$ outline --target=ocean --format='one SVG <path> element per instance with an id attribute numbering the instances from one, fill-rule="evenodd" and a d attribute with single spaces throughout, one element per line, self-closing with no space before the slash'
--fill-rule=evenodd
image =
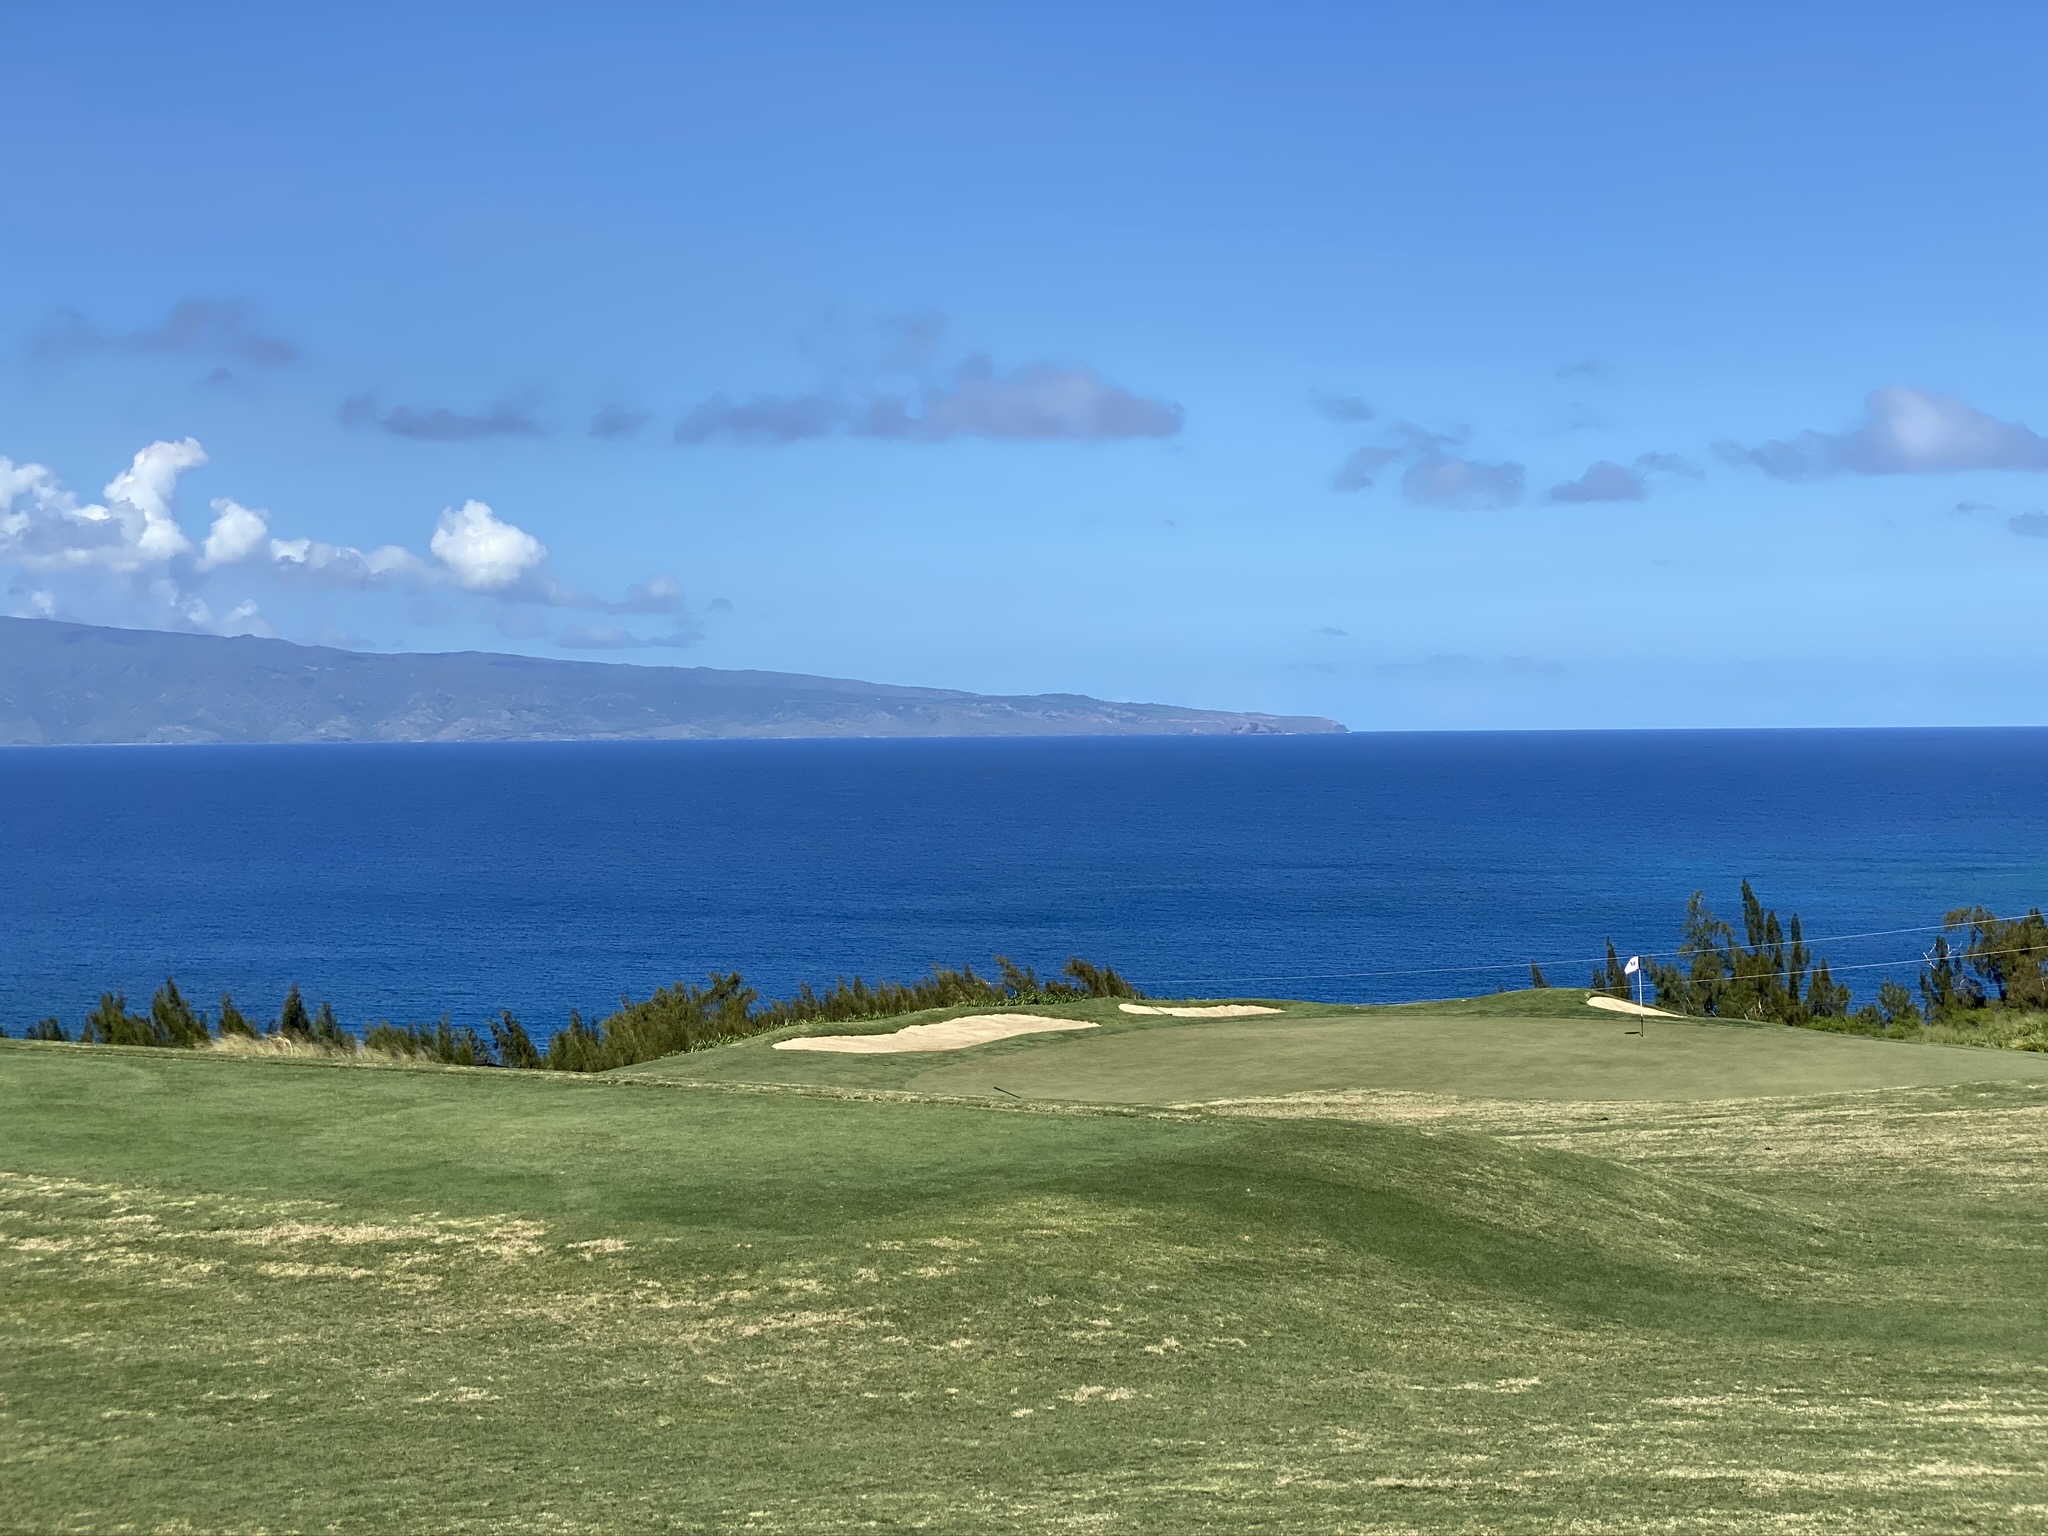
<path id="1" fill-rule="evenodd" d="M 1735 918 L 1740 880 L 1805 928 L 1862 998 L 1886 971 L 1910 981 L 1932 933 L 1917 930 L 1966 903 L 2019 911 L 2048 897 L 2048 729 L 1428 734 L 1278 737 L 8 749 L 0 752 L 0 1023 L 11 1033 L 48 1014 L 73 1027 L 104 989 L 142 1003 L 167 974 L 208 1007 L 226 990 L 252 1018 L 271 1018 L 292 981 L 355 1027 L 378 1019 L 477 1022 L 508 1007 L 538 1036 L 661 984 L 736 969 L 768 996 L 844 975 L 900 978 L 1001 953 L 1049 974 L 1073 954 L 1113 964 L 1150 992 L 1384 1002 L 1525 986 L 1533 959 L 1555 984 L 1581 984 L 1610 936 L 1624 954 L 1672 949 L 1690 891 Z"/>

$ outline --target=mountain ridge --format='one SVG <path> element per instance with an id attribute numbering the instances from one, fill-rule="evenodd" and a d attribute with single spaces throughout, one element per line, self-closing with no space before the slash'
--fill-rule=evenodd
<path id="1" fill-rule="evenodd" d="M 0 745 L 159 744 L 1151 734 L 1319 734 L 1346 730 L 1329 719 L 1100 700 L 1080 694 L 992 695 L 794 673 L 539 658 L 479 651 L 372 654 L 270 639 L 107 628 L 43 619 L 0 618 Z"/>

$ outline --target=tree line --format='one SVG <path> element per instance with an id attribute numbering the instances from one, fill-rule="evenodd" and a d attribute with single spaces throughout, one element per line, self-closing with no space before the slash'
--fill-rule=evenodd
<path id="1" fill-rule="evenodd" d="M 479 1029 L 443 1018 L 433 1025 L 380 1021 L 357 1036 L 341 1024 L 328 1001 L 309 1011 L 298 984 L 291 985 L 277 1017 L 258 1026 L 224 992 L 215 1019 L 190 1004 L 172 977 L 156 990 L 146 1013 L 131 1012 L 125 992 L 105 992 L 74 1035 L 56 1017 L 45 1018 L 22 1032 L 27 1039 L 193 1049 L 225 1041 L 274 1042 L 339 1055 L 358 1054 L 455 1065 L 583 1072 L 601 1071 L 732 1041 L 793 1024 L 873 1020 L 958 1004 L 1044 1004 L 1086 998 L 1140 998 L 1145 995 L 1111 968 L 1074 956 L 1052 980 L 996 955 L 996 976 L 981 976 L 972 966 L 934 967 L 929 976 L 907 983 L 840 978 L 822 993 L 805 982 L 793 998 L 763 1002 L 738 972 L 712 975 L 705 984 L 674 983 L 639 1001 L 623 996 L 616 1011 L 591 1021 L 572 1010 L 568 1026 L 540 1049 L 509 1009 Z"/>
<path id="2" fill-rule="evenodd" d="M 1827 960 L 1813 953 L 1796 912 L 1784 921 L 1761 902 L 1746 879 L 1741 886 L 1741 930 L 1712 914 L 1699 890 L 1689 900 L 1674 960 L 1650 959 L 1647 980 L 1658 1007 L 1687 1015 L 1775 1022 L 1815 1028 L 1900 1037 L 1935 1031 L 1967 1035 L 1994 1032 L 1996 1026 L 2048 1011 L 2048 921 L 2037 907 L 2019 918 L 2001 918 L 1980 905 L 1949 911 L 1913 988 L 1888 975 L 1879 982 L 1875 999 L 1855 1008 L 1851 989 L 1835 979 Z M 1593 967 L 1593 991 L 1627 999 L 1635 995 L 1611 938 L 1604 962 Z M 2048 1050 L 2048 1038 L 2036 1032 L 2014 1042 Z"/>

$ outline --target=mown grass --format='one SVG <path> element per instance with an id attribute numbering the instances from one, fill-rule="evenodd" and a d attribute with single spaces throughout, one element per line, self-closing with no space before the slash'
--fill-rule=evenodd
<path id="1" fill-rule="evenodd" d="M 1277 1015 L 1204 1021 L 1124 1014 L 1113 1002 L 1095 1001 L 1019 1010 L 1096 1024 L 1073 1034 L 1023 1037 L 958 1054 L 862 1056 L 776 1050 L 773 1043 L 793 1033 L 885 1032 L 970 1009 L 943 1010 L 875 1023 L 863 1030 L 786 1031 L 722 1048 L 645 1063 L 628 1072 L 676 1081 L 793 1083 L 902 1090 L 949 1096 L 1071 1100 L 1165 1105 L 1255 1095 L 1370 1088 L 1476 1097 L 1674 1101 L 1932 1085 L 1984 1079 L 2048 1080 L 2048 1054 L 1911 1043 L 1736 1021 L 1638 1019 L 1587 1007 L 1585 992 L 1555 989 L 1441 1003 L 1368 1008 L 1285 1002 Z"/>
<path id="2" fill-rule="evenodd" d="M 1339 1094 L 1222 1111 L 944 1102 L 842 1089 L 433 1069 L 362 1071 L 323 1062 L 6 1044 L 0 1061 L 0 1522 L 29 1529 L 996 1531 L 2037 1531 L 2048 1518 L 2048 1205 L 2031 1155 L 2048 1142 L 2048 1087 L 2026 1082 L 1717 1103 L 1610 1105 Z"/>

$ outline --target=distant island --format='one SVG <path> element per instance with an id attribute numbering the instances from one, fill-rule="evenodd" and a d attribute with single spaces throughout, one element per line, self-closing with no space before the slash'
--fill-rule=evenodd
<path id="1" fill-rule="evenodd" d="M 371 654 L 250 637 L 221 637 L 88 626 L 49 620 L 0 618 L 0 745 L 481 741 L 504 740 L 1288 734 L 1343 733 L 1335 720 L 1104 701 L 1076 694 L 997 696 L 787 673 L 553 660 L 484 652 Z"/>

